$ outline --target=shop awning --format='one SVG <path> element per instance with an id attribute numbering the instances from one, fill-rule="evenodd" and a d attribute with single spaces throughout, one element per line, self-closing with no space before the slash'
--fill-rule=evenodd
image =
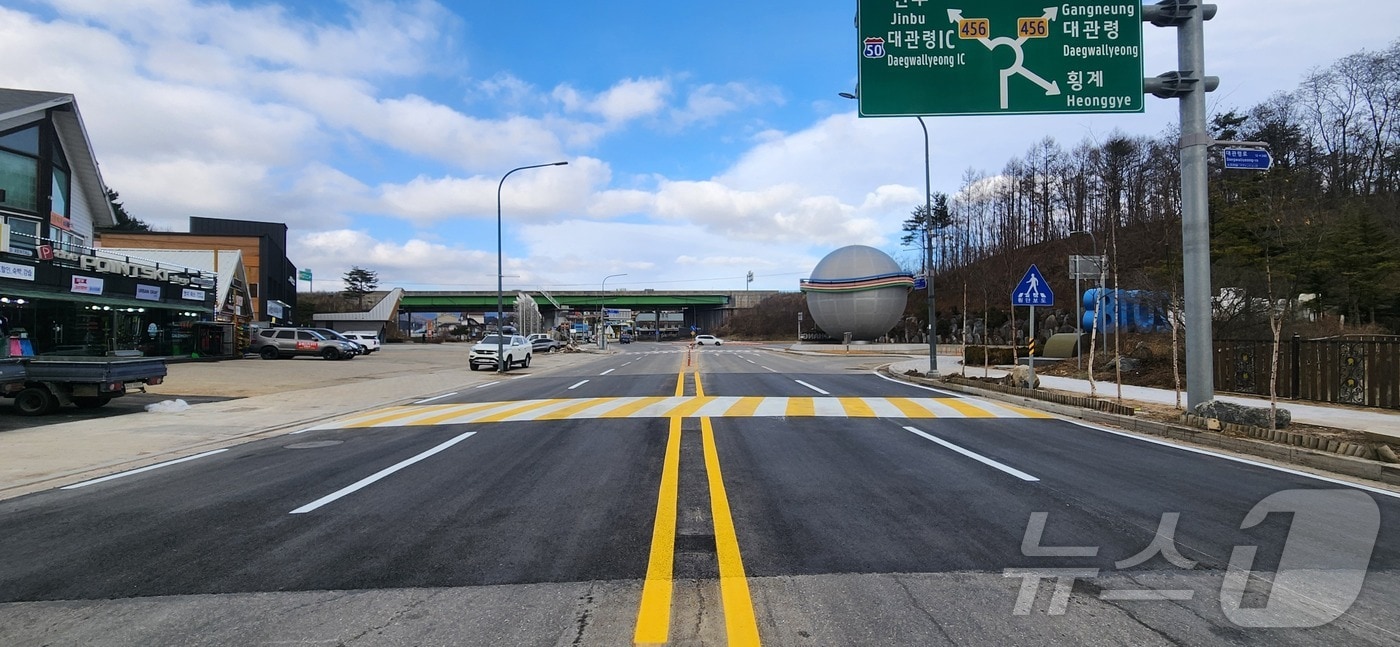
<path id="1" fill-rule="evenodd" d="M 11 287 L 0 288 L 0 297 L 57 300 L 96 305 L 104 305 L 113 307 L 159 309 L 180 311 L 205 312 L 205 304 L 196 302 L 183 303 L 173 303 L 107 296 L 57 292 L 29 289 L 18 289 Z"/>

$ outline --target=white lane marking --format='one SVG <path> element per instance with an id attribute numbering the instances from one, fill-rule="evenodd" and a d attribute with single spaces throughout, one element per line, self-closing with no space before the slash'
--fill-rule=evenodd
<path id="1" fill-rule="evenodd" d="M 819 393 L 823 395 L 830 395 L 829 392 L 819 388 L 801 380 L 793 380 L 797 383 L 801 385 Z"/>
<path id="2" fill-rule="evenodd" d="M 585 379 L 570 386 L 567 390 L 573 390 L 585 384 L 591 380 Z"/>
<path id="3" fill-rule="evenodd" d="M 312 511 L 345 496 L 357 491 L 402 469 L 447 449 L 459 442 L 475 434 L 475 431 L 464 433 L 427 451 L 382 470 L 353 484 L 291 511 L 290 514 L 300 514 Z"/>
<path id="4" fill-rule="evenodd" d="M 598 375 L 602 376 L 606 375 L 616 370 L 616 368 L 612 368 L 605 371 Z"/>
<path id="5" fill-rule="evenodd" d="M 1400 498 L 1400 493 L 1393 491 L 1335 478 L 1328 477 L 1303 471 L 1198 448 L 1176 444 L 1169 441 L 1151 437 L 1147 437 L 1112 429 L 1089 423 L 1067 418 L 1057 418 L 1072 424 L 1089 429 L 1127 438 L 1180 450 L 1276 471 L 1358 489 L 1395 498 Z"/>
<path id="6" fill-rule="evenodd" d="M 413 404 L 424 404 L 456 395 L 457 395 L 457 392 L 452 392 L 418 401 Z"/>
<path id="7" fill-rule="evenodd" d="M 1033 482 L 1039 481 L 1038 478 L 1016 469 L 936 437 L 911 426 L 905 426 L 904 429 L 908 431 L 972 459 L 1016 477 L 1024 481 Z"/>
<path id="8" fill-rule="evenodd" d="M 60 489 L 75 489 L 137 474 L 196 459 L 227 451 L 227 449 L 218 449 L 152 465 L 95 479 L 61 487 Z"/>
<path id="9" fill-rule="evenodd" d="M 479 385 L 473 388 L 479 389 L 491 386 L 500 383 L 500 381 L 492 381 Z"/>
<path id="10" fill-rule="evenodd" d="M 760 367 L 771 372 L 777 373 L 780 372 L 776 370 L 766 366 L 762 366 Z"/>
<path id="11" fill-rule="evenodd" d="M 746 358 L 744 358 L 745 360 L 746 361 L 753 364 L 757 364 L 756 362 L 750 359 Z"/>
<path id="12" fill-rule="evenodd" d="M 1051 413 L 1054 419 L 1088 429 L 1197 454 L 1268 469 L 1293 475 L 1306 477 L 1320 481 L 1354 488 L 1399 499 L 1400 493 L 1349 481 L 1319 475 L 1280 466 L 1180 444 L 1165 440 L 1112 429 Z M 872 371 L 873 375 L 885 380 L 909 386 L 965 399 L 971 399 L 964 394 L 960 394 L 902 381 L 881 374 L 877 371 Z"/>
<path id="13" fill-rule="evenodd" d="M 876 371 L 872 371 L 872 375 L 891 382 L 929 391 L 943 395 L 963 399 L 974 399 L 981 400 L 986 398 L 977 398 L 955 392 L 943 390 L 918 384 L 911 383 L 884 375 Z"/>

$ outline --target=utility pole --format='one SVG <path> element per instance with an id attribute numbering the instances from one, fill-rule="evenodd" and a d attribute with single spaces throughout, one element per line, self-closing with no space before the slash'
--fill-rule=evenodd
<path id="1" fill-rule="evenodd" d="M 1187 407 L 1192 408 L 1213 399 L 1213 337 L 1212 326 L 1207 155 L 1213 140 L 1207 132 L 1205 94 L 1218 86 L 1219 78 L 1205 75 L 1203 22 L 1215 16 L 1216 5 L 1184 0 L 1162 0 L 1156 4 L 1143 6 L 1142 20 L 1160 27 L 1178 28 L 1178 70 L 1144 80 L 1144 90 L 1158 98 L 1179 98 L 1184 298 L 1187 342 Z"/>

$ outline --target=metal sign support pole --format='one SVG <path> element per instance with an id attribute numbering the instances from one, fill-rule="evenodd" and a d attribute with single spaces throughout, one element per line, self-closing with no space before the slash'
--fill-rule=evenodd
<path id="1" fill-rule="evenodd" d="M 1035 334 L 1035 306 L 1031 305 L 1029 312 L 1029 346 L 1031 350 L 1028 353 L 1028 361 L 1029 373 L 1028 388 L 1034 388 L 1035 381 L 1034 358 Z"/>
<path id="2" fill-rule="evenodd" d="M 1181 137 L 1180 158 L 1183 225 L 1183 254 L 1185 307 L 1187 334 L 1187 406 L 1192 408 L 1213 399 L 1213 346 L 1210 265 L 1210 229 L 1207 184 L 1207 153 L 1212 140 L 1206 128 L 1205 83 L 1193 83 L 1189 92 L 1179 99 Z M 1191 10 L 1189 18 L 1178 27 L 1178 47 L 1179 69 L 1190 71 L 1199 78 L 1204 74 L 1203 25 L 1204 16 L 1201 7 Z"/>

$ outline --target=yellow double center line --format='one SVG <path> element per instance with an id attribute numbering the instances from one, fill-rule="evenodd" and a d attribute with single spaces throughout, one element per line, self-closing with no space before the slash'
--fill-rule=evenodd
<path id="1" fill-rule="evenodd" d="M 679 473 L 682 415 L 669 417 L 669 434 L 666 448 L 649 560 L 634 635 L 634 644 L 663 644 L 668 642 L 673 594 L 673 573 L 679 489 Z M 728 646 L 760 645 L 755 614 L 722 476 L 710 417 L 700 419 L 704 459 L 715 538 L 721 596 Z M 675 397 L 684 396 L 685 374 L 683 370 L 677 377 Z M 693 373 L 697 400 L 705 398 L 698 371 Z"/>

